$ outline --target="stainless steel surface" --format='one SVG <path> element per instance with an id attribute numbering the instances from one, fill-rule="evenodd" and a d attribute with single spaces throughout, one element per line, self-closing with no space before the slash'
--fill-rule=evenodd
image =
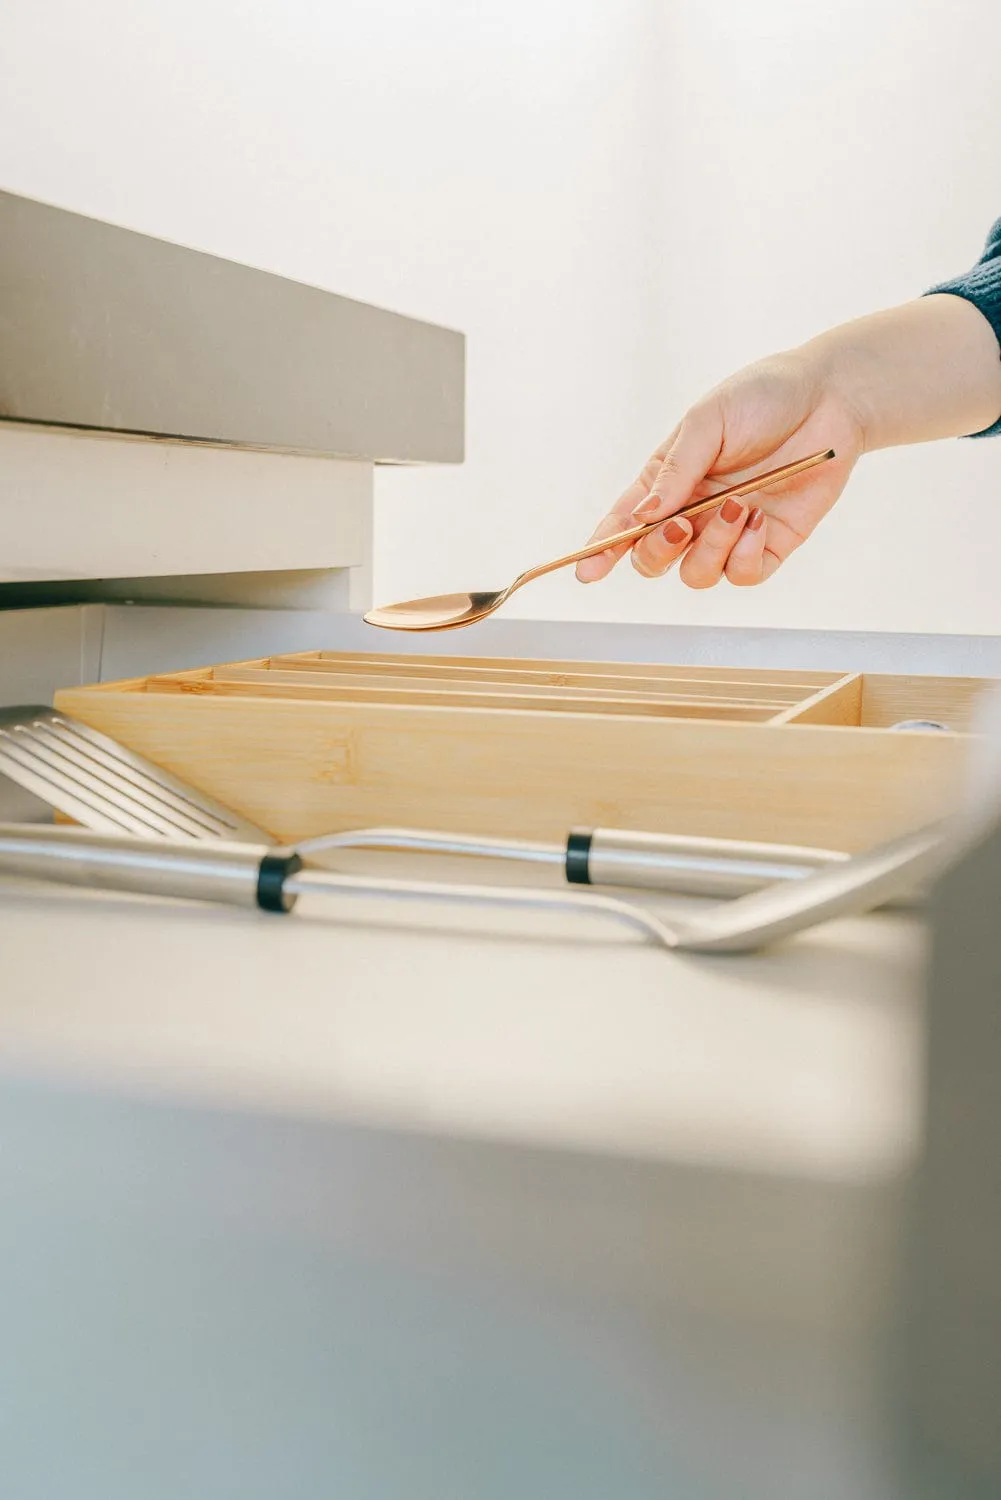
<path id="1" fill-rule="evenodd" d="M 684 926 L 675 925 L 673 946 L 691 951 L 741 952 L 752 951 L 831 919 L 867 912 L 915 890 L 947 867 L 959 844 L 951 829 L 933 824 L 837 864 L 823 868 L 798 881 L 778 883 L 707 912 Z"/>
<path id="2" fill-rule="evenodd" d="M 688 837 L 599 828 L 591 833 L 589 868 L 592 883 L 717 897 L 740 896 L 778 882 L 800 879 L 819 868 L 846 862 L 849 856 L 842 852 L 796 846 L 771 845 L 722 839 Z"/>
<path id="3" fill-rule="evenodd" d="M 680 946 L 674 929 L 640 906 L 596 893 L 578 893 L 562 888 L 541 888 L 512 886 L 494 887 L 485 885 L 403 880 L 390 878 L 340 874 L 306 868 L 288 879 L 286 889 L 295 896 L 371 898 L 464 906 L 562 911 L 576 914 L 589 921 L 602 918 L 629 927 L 664 947 L 673 948 Z"/>
<path id="4" fill-rule="evenodd" d="M 909 1280 L 907 1373 L 909 1404 L 928 1456 L 949 1471 L 980 1476 L 985 1496 L 1001 1495 L 1001 1057 L 1001 944 L 998 939 L 998 893 L 1001 888 L 1001 822 L 993 822 L 937 883 L 930 910 L 931 936 L 925 1001 L 924 1092 L 924 1148 L 914 1195 L 912 1263 Z"/>
<path id="5" fill-rule="evenodd" d="M 251 841 L 256 844 L 272 842 L 262 831 L 108 737 L 45 706 L 20 706 L 0 709 L 0 773 L 59 812 L 98 832 L 131 834 L 141 837 L 161 836 L 174 839 Z"/>
<path id="6" fill-rule="evenodd" d="M 564 862 L 564 845 L 496 837 L 445 833 L 430 830 L 387 827 L 374 827 L 340 831 L 299 841 L 295 849 L 306 862 L 316 861 L 319 856 L 354 849 L 369 849 L 470 856 L 558 866 Z"/>
<path id="7" fill-rule="evenodd" d="M 871 910 L 910 891 L 945 867 L 957 844 L 939 824 L 915 832 L 862 854 L 820 869 L 801 879 L 773 885 L 689 918 L 662 919 L 642 907 L 596 893 L 579 895 L 556 889 L 502 888 L 402 881 L 305 870 L 291 877 L 286 888 L 294 894 L 376 896 L 397 900 L 440 901 L 451 903 L 570 910 L 588 918 L 603 917 L 630 926 L 667 949 L 698 952 L 751 952 L 825 921 Z"/>
<path id="8" fill-rule="evenodd" d="M 0 195 L 0 418 L 383 461 L 462 461 L 464 446 L 464 338 L 459 333 L 8 193 Z"/>
<path id="9" fill-rule="evenodd" d="M 256 908 L 261 858 L 273 852 L 270 847 L 220 841 L 186 842 L 101 835 L 90 830 L 63 827 L 0 825 L 0 873 L 88 888 Z M 291 891 L 286 910 L 295 902 Z"/>
<path id="10" fill-rule="evenodd" d="M 917 719 L 901 721 L 889 726 L 890 732 L 919 732 L 923 731 L 940 732 L 950 732 L 949 726 L 936 721 Z"/>
<path id="11" fill-rule="evenodd" d="M 436 631 L 461 628 L 486 618 L 502 606 L 515 592 L 526 584 L 547 574 L 619 546 L 630 545 L 663 524 L 666 518 L 662 517 L 615 534 L 551 561 L 526 570 L 503 590 L 451 594 L 411 600 L 377 608 L 365 614 L 365 623 L 384 628 L 405 631 Z M 685 507 L 676 514 L 691 517 L 715 508 L 727 498 L 743 496 L 794 477 L 804 471 L 835 457 L 834 450 L 826 450 L 735 484 Z"/>
<path id="12" fill-rule="evenodd" d="M 828 850 L 608 829 L 590 830 L 589 870 L 592 884 L 714 897 L 738 896 L 781 880 L 798 879 L 820 867 L 847 860 L 847 854 Z M 307 860 L 341 850 L 374 849 L 455 855 L 566 867 L 566 845 L 398 828 L 366 828 L 339 832 L 299 842 L 296 849 Z"/>
<path id="13" fill-rule="evenodd" d="M 372 897 L 463 905 L 563 910 L 593 920 L 597 916 L 629 926 L 667 949 L 698 952 L 748 952 L 828 920 L 870 910 L 907 891 L 944 867 L 957 844 L 940 826 L 924 829 L 863 854 L 820 869 L 800 879 L 776 884 L 691 917 L 662 919 L 641 906 L 598 893 L 579 893 L 558 888 L 498 887 L 381 878 L 306 869 L 284 880 L 283 895 Z M 67 828 L 22 828 L 3 824 L 0 860 L 7 873 L 103 888 L 256 905 L 258 868 L 263 854 L 279 852 L 272 847 L 173 841 L 169 844 Z"/>
<path id="14" fill-rule="evenodd" d="M 256 907 L 260 864 L 263 857 L 277 852 L 274 847 L 220 842 L 180 842 L 96 834 L 85 828 L 0 826 L 0 873 L 89 888 Z M 309 871 L 283 882 L 284 910 L 290 911 L 298 895 L 381 897 L 480 905 L 567 909 L 588 917 L 601 914 L 632 927 L 672 947 L 660 922 L 641 909 L 611 898 L 529 888 L 499 888 L 383 879 Z"/>

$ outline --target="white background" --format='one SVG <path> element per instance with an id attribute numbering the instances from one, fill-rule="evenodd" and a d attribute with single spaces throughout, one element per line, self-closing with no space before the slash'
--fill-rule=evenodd
<path id="1" fill-rule="evenodd" d="M 468 461 L 461 469 L 387 472 L 380 478 L 375 589 L 384 598 L 454 586 L 492 587 L 530 563 L 576 545 L 690 399 L 739 364 L 842 319 L 910 296 L 972 262 L 1001 203 L 1001 6 L 982 0 L 504 0 L 262 0 L 51 1 L 12 12 L 0 58 L 0 186 L 465 330 L 469 338 Z M 844 500 L 807 549 L 764 590 L 689 593 L 674 578 L 648 584 L 623 567 L 609 583 L 585 589 L 563 574 L 525 592 L 512 611 L 537 617 L 1001 633 L 996 551 L 1001 547 L 1001 442 L 942 444 L 866 459 Z"/>

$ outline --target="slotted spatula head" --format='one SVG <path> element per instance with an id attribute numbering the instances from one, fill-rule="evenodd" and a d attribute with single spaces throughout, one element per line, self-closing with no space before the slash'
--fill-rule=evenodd
<path id="1" fill-rule="evenodd" d="M 265 844 L 274 842 L 269 835 L 105 735 L 49 707 L 21 706 L 0 709 L 0 773 L 62 814 L 95 831 L 197 841 L 222 840 Z"/>

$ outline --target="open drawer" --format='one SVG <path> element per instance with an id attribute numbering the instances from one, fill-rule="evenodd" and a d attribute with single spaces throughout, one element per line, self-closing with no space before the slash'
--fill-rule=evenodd
<path id="1" fill-rule="evenodd" d="M 598 826 L 806 844 L 855 851 L 950 811 L 961 794 L 967 737 L 978 700 L 994 680 L 430 655 L 316 652 L 285 655 L 69 690 L 58 693 L 55 706 L 137 750 L 284 840 L 360 826 L 392 825 L 532 838 L 561 838 L 573 826 Z M 890 726 L 914 718 L 939 722 L 950 730 L 897 732 Z"/>

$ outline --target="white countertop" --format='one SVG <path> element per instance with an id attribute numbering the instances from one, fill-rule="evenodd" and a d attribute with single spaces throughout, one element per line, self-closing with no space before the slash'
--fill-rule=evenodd
<path id="1" fill-rule="evenodd" d="M 704 1500 L 912 1500 L 914 1490 L 886 1469 L 892 1413 L 884 1347 L 896 1270 L 898 1185 L 916 1136 L 920 922 L 895 912 L 829 925 L 757 958 L 679 958 L 621 932 L 560 915 L 347 904 L 280 917 L 0 885 L 0 1124 L 7 1233 L 0 1313 L 20 1356 L 8 1449 L 0 1458 L 4 1492 L 63 1496 L 66 1465 L 91 1477 L 93 1494 L 166 1500 L 183 1493 L 316 1496 L 332 1481 L 361 1500 L 454 1495 Z"/>
<path id="2" fill-rule="evenodd" d="M 0 1065 L 20 1073 L 60 1076 L 125 1092 L 282 1114 L 322 1116 L 459 1137 L 521 1142 L 838 1179 L 878 1178 L 910 1158 L 915 1134 L 921 923 L 896 912 L 828 925 L 761 956 L 710 959 L 670 954 L 616 929 L 553 913 L 469 911 L 348 901 L 322 909 L 304 902 L 288 919 L 6 883 L 0 890 Z M 363 856 L 355 867 L 397 874 L 421 868 Z"/>

